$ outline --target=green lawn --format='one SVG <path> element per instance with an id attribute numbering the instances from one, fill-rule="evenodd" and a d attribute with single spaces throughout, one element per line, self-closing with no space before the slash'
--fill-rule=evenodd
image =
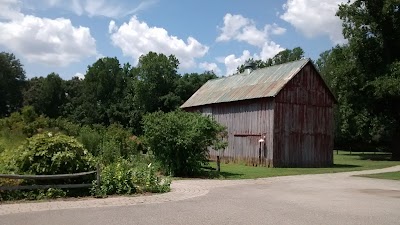
<path id="1" fill-rule="evenodd" d="M 351 155 L 347 152 L 343 151 L 339 151 L 339 155 L 337 155 L 335 150 L 334 155 L 334 166 L 329 168 L 277 168 L 255 167 L 232 163 L 228 164 L 221 163 L 221 171 L 219 177 L 221 179 L 249 179 L 271 177 L 278 176 L 295 175 L 306 174 L 329 173 L 343 172 L 347 171 L 366 170 L 383 168 L 398 165 L 400 165 L 400 161 L 390 161 L 390 154 L 380 153 L 373 154 L 353 153 Z M 209 177 L 218 177 L 215 170 L 207 170 L 206 172 Z M 216 168 L 216 162 L 210 162 L 211 167 Z"/>
<path id="2" fill-rule="evenodd" d="M 361 177 L 375 178 L 382 179 L 399 180 L 400 180 L 400 172 L 390 172 L 386 173 L 375 174 L 365 175 L 361 175 Z"/>

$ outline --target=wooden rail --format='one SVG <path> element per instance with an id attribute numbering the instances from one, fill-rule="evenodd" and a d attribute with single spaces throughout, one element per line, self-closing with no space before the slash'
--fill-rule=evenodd
<path id="1" fill-rule="evenodd" d="M 85 176 L 93 174 L 96 174 L 96 184 L 99 188 L 101 183 L 100 180 L 100 169 L 98 165 L 96 171 L 85 172 L 70 174 L 47 175 L 28 175 L 6 174 L 0 174 L 0 178 L 11 179 L 16 179 L 37 180 L 51 180 L 76 178 Z M 42 185 L 38 185 L 14 186 L 0 186 L 0 191 L 9 190 L 33 190 L 37 189 L 60 188 L 88 188 L 93 186 L 91 183 L 89 184 L 58 184 Z"/>

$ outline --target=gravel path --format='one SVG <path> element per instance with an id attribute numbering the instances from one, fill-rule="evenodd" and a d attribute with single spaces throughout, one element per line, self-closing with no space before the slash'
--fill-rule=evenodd
<path id="1" fill-rule="evenodd" d="M 400 225 L 400 181 L 394 181 L 352 177 L 356 175 L 400 171 L 400 166 L 383 169 L 340 173 L 290 176 L 245 180 L 177 180 L 172 183 L 172 191 L 168 193 L 148 196 L 128 197 L 112 197 L 101 199 L 94 199 L 6 204 L 0 204 L 0 224 L 109 224 L 132 224 L 123 222 L 128 218 L 135 217 L 135 224 L 152 224 L 156 222 L 166 224 L 187 224 L 187 219 L 193 220 L 193 224 L 203 224 L 202 216 L 208 215 L 207 223 L 232 224 L 265 224 L 287 220 L 284 224 L 304 224 L 317 224 L 349 224 L 344 216 L 329 223 L 323 219 L 338 215 L 347 215 L 354 224 L 369 224 L 368 222 L 383 224 L 392 224 L 394 218 Z M 95 223 L 85 219 L 94 213 L 99 218 L 108 214 L 107 218 L 119 215 L 117 220 L 108 221 L 103 219 L 94 219 Z M 268 220 L 262 220 L 269 209 L 275 217 L 268 216 Z M 382 213 L 377 221 L 372 217 L 377 211 Z M 176 220 L 176 216 L 172 214 L 183 212 L 180 216 L 181 220 Z M 277 215 L 286 211 L 288 215 L 281 218 Z M 156 218 L 148 212 L 149 208 L 157 214 Z M 318 214 L 318 221 L 308 220 Z M 358 223 L 351 218 L 364 218 Z M 185 212 L 194 215 L 186 219 Z M 264 213 L 252 214 L 262 209 Z M 198 208 L 193 213 L 190 208 Z M 238 219 L 233 221 L 228 219 L 232 217 Z M 208 208 L 216 207 L 211 212 Z M 69 214 L 74 216 L 64 217 Z M 50 218 L 45 220 L 39 218 Z M 396 211 L 396 215 L 391 214 Z"/>

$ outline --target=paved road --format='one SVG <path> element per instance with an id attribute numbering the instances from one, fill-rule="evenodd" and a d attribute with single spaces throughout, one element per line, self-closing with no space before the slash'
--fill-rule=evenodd
<path id="1" fill-rule="evenodd" d="M 151 196 L 131 197 L 121 197 L 102 199 L 94 199 L 75 201 L 58 201 L 38 203 L 6 204 L 0 205 L 0 224 L 34 224 L 41 225 L 72 224 L 76 225 L 83 224 L 175 224 L 269 224 L 341 224 L 358 224 L 363 225 L 374 224 L 400 224 L 400 181 L 393 181 L 354 177 L 352 175 L 393 171 L 400 171 L 400 166 L 380 170 L 331 174 L 280 177 L 252 180 L 229 181 L 211 180 L 180 180 L 173 183 L 173 191 L 169 193 Z"/>

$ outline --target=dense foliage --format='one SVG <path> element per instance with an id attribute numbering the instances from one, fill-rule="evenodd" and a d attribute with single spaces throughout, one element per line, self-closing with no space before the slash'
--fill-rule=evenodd
<path id="1" fill-rule="evenodd" d="M 14 54 L 4 52 L 0 52 L 0 113 L 0 117 L 9 115 L 20 108 L 22 104 L 22 90 L 25 78 L 25 72 L 19 60 L 15 58 Z"/>
<path id="2" fill-rule="evenodd" d="M 29 174 L 42 175 L 65 174 L 89 171 L 94 168 L 92 155 L 74 138 L 61 134 L 56 134 L 49 133 L 45 134 L 38 134 L 28 139 L 25 144 L 21 145 L 17 151 L 19 155 L 17 156 L 16 165 L 20 173 L 25 173 Z"/>
<path id="3" fill-rule="evenodd" d="M 101 176 L 102 178 L 102 183 L 99 190 L 95 185 L 92 189 L 92 193 L 98 195 L 125 194 L 133 194 L 137 193 L 150 192 L 157 193 L 166 192 L 170 190 L 170 179 L 157 176 L 156 170 L 152 164 L 145 164 L 141 163 L 138 165 L 133 165 L 133 163 L 126 160 L 122 160 L 111 164 L 103 168 Z"/>
<path id="4" fill-rule="evenodd" d="M 207 147 L 215 145 L 215 142 L 221 141 L 219 138 L 219 134 L 224 132 L 225 128 L 210 118 L 199 114 L 180 111 L 175 111 L 168 113 L 158 112 L 146 115 L 144 119 L 144 138 L 147 145 L 162 164 L 165 169 L 170 173 L 177 176 L 187 176 L 194 175 L 200 171 L 202 166 L 208 164 L 208 154 Z"/>
<path id="5" fill-rule="evenodd" d="M 275 65 L 277 65 L 294 61 L 302 59 L 304 56 L 304 52 L 302 48 L 298 47 L 297 47 L 293 49 L 292 50 L 288 49 L 282 51 L 275 55 L 274 57 L 266 59 L 265 61 L 260 59 L 255 60 L 252 58 L 246 60 L 246 63 L 250 62 L 254 63 L 256 68 L 263 68 Z M 241 73 L 244 72 L 245 68 L 244 69 L 245 64 L 241 65 L 237 68 L 237 73 Z"/>
<path id="6" fill-rule="evenodd" d="M 358 0 L 341 5 L 337 14 L 343 20 L 343 33 L 349 44 L 336 47 L 321 54 L 317 62 L 319 69 L 338 97 L 339 104 L 336 114 L 337 127 L 336 134 L 336 145 L 351 147 L 358 150 L 375 149 L 390 150 L 394 159 L 400 160 L 400 66 L 400 43 L 397 39 L 400 35 L 400 14 L 398 1 L 386 0 L 382 1 L 368 0 Z"/>

